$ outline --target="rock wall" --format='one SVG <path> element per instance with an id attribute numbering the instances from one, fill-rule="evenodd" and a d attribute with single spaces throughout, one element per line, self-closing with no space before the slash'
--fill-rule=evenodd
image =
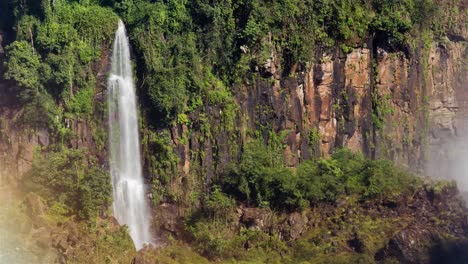
<path id="1" fill-rule="evenodd" d="M 57 143 L 57 137 L 51 134 L 50 128 L 32 128 L 22 120 L 24 107 L 19 95 L 23 88 L 17 86 L 14 82 L 3 79 L 4 71 L 5 43 L 1 43 L 5 36 L 0 32 L 0 186 L 4 184 L 11 184 L 16 185 L 31 168 L 35 150 L 41 148 L 46 148 L 50 145 Z M 102 164 L 107 164 L 107 159 L 106 148 L 102 144 L 98 144 L 95 134 L 97 128 L 105 132 L 107 118 L 105 115 L 104 102 L 105 98 L 104 93 L 106 86 L 106 77 L 109 66 L 109 58 L 107 52 L 103 52 L 100 60 L 93 67 L 97 75 L 95 102 L 95 107 L 93 117 L 89 119 L 84 118 L 80 119 L 64 119 L 65 127 L 71 131 L 71 135 L 63 144 L 66 146 L 74 148 L 85 148 L 89 149 L 91 153 L 97 156 Z"/>
<path id="2" fill-rule="evenodd" d="M 279 52 L 273 48 L 267 63 L 252 67 L 253 77 L 230 88 L 239 110 L 234 118 L 234 127 L 228 127 L 223 122 L 223 105 L 205 105 L 204 113 L 191 113 L 189 124 L 178 124 L 168 128 L 156 128 L 169 133 L 169 140 L 161 144 L 160 135 L 155 133 L 155 128 L 146 125 L 151 117 L 143 116 L 142 138 L 145 174 L 148 180 L 161 181 L 165 188 L 172 189 L 172 196 L 185 196 L 196 190 L 201 190 L 222 173 L 230 162 L 236 161 L 249 137 L 261 135 L 267 142 L 273 133 L 279 136 L 284 148 L 284 162 L 292 168 L 302 160 L 331 154 L 336 148 L 346 146 L 371 158 L 389 158 L 416 171 L 422 171 L 427 159 L 439 159 L 451 150 L 439 147 L 446 145 L 447 140 L 465 135 L 465 115 L 468 110 L 468 98 L 466 70 L 466 23 L 437 43 L 423 43 L 422 38 L 414 41 L 414 47 L 405 52 L 392 52 L 381 45 L 379 40 L 373 39 L 347 54 L 343 53 L 340 48 L 329 49 L 317 48 L 313 61 L 306 64 L 293 64 L 286 73 L 282 68 Z M 0 153 L 5 157 L 0 161 L 4 179 L 14 175 L 20 175 L 29 169 L 35 147 L 50 145 L 49 130 L 30 131 L 18 121 L 22 111 L 17 95 L 19 88 L 13 83 L 1 79 L 0 84 Z M 107 162 L 105 146 L 106 138 L 99 143 L 95 136 L 96 123 L 103 132 L 106 124 L 104 104 L 105 77 L 109 64 L 107 53 L 103 52 L 102 58 L 94 67 L 97 76 L 96 105 L 94 120 L 64 120 L 75 136 L 67 143 L 70 147 L 86 147 L 99 157 L 103 165 Z M 162 180 L 160 175 L 164 169 L 171 179 Z M 436 174 L 443 174 L 442 166 L 437 165 L 431 166 L 440 169 Z M 174 154 L 173 160 L 160 161 Z M 0 49 L 0 61 L 5 52 Z"/>
<path id="3" fill-rule="evenodd" d="M 466 161 L 468 154 L 468 77 L 467 60 L 468 56 L 467 43 L 468 35 L 466 29 L 458 34 L 450 37 L 453 41 L 448 41 L 445 45 L 441 45 L 432 49 L 430 55 L 429 74 L 428 82 L 430 90 L 429 103 L 429 131 L 428 140 L 429 146 L 426 150 L 427 154 L 427 161 L 425 168 L 425 172 L 429 175 L 441 178 L 447 178 L 456 179 L 462 192 L 466 193 L 468 190 L 468 180 L 465 175 L 468 168 Z"/>
<path id="4" fill-rule="evenodd" d="M 33 158 L 33 150 L 35 146 L 39 145 L 39 137 L 31 135 L 27 129 L 16 122 L 19 118 L 21 114 L 21 106 L 18 102 L 17 93 L 18 87 L 12 82 L 0 79 L 0 153 L 1 157 L 0 162 L 0 186 L 9 183 L 15 183 L 22 174 L 28 170 Z M 5 57 L 4 42 L 5 35 L 0 31 L 0 76 L 3 76 L 4 72 L 3 62 Z"/>
<path id="5" fill-rule="evenodd" d="M 277 60 L 272 57 L 273 65 L 269 67 L 268 77 L 259 75 L 251 82 L 235 88 L 235 96 L 240 107 L 235 131 L 215 131 L 205 141 L 199 141 L 203 136 L 195 125 L 173 126 L 171 136 L 180 159 L 179 168 L 185 176 L 192 172 L 191 165 L 201 166 L 208 181 L 223 170 L 226 164 L 236 158 L 232 153 L 232 144 L 242 146 L 247 140 L 249 132 L 256 131 L 267 141 L 272 131 L 281 136 L 284 147 L 284 160 L 288 166 L 294 167 L 302 160 L 317 156 L 328 156 L 335 148 L 346 146 L 373 158 L 389 158 L 416 171 L 422 171 L 432 145 L 440 146 L 442 139 L 456 136 L 464 112 L 461 106 L 468 99 L 466 89 L 466 69 L 461 65 L 466 55 L 466 42 L 448 42 L 445 47 L 432 44 L 429 50 L 418 49 L 407 57 L 403 52 L 391 53 L 379 47 L 367 48 L 358 48 L 348 54 L 343 54 L 338 48 L 331 53 L 320 54 L 307 69 L 298 66 L 295 77 L 283 76 L 279 66 L 273 63 Z M 211 127 L 219 126 L 221 109 L 211 105 L 208 111 Z M 205 154 L 202 160 L 190 159 L 188 154 L 200 150 Z M 181 140 L 189 132 L 188 141 Z"/>

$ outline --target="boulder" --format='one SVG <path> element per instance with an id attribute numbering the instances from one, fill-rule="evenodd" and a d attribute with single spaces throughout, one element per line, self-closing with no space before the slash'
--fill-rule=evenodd
<path id="1" fill-rule="evenodd" d="M 250 229 L 261 230 L 267 231 L 266 230 L 270 229 L 272 225 L 271 212 L 267 211 L 266 209 L 258 208 L 244 208 L 243 213 L 240 220 L 241 224 L 245 225 L 245 226 Z"/>
<path id="2" fill-rule="evenodd" d="M 283 226 L 283 230 L 282 235 L 284 239 L 288 241 L 293 240 L 295 240 L 301 236 L 306 229 L 308 221 L 307 217 L 298 212 L 294 212 L 287 217 L 286 221 Z"/>

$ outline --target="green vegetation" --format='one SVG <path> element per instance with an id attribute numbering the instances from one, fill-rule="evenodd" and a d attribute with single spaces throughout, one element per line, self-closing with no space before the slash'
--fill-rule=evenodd
<path id="1" fill-rule="evenodd" d="M 225 260 L 224 263 L 236 263 L 239 261 L 246 261 L 246 263 L 280 263 L 281 258 L 280 253 L 287 251 L 287 247 L 284 242 L 259 230 L 255 230 L 243 229 L 239 232 L 235 231 L 226 224 L 205 219 L 198 221 L 188 228 L 193 237 L 196 251 L 212 260 Z M 245 249 L 247 244 L 249 250 Z"/>
<path id="2" fill-rule="evenodd" d="M 5 79 L 15 81 L 19 86 L 17 91 L 19 102 L 23 104 L 23 111 L 18 123 L 33 129 L 42 129 L 49 132 L 51 145 L 49 149 L 35 153 L 32 169 L 25 177 L 25 183 L 28 191 L 33 191 L 41 195 L 47 202 L 50 208 L 47 220 L 53 223 L 65 223 L 73 214 L 93 225 L 100 212 L 105 212 L 110 203 L 110 185 L 109 176 L 90 152 L 84 149 L 76 150 L 67 148 L 69 140 L 76 138 L 70 126 L 70 121 L 87 119 L 91 127 L 102 127 L 98 119 L 89 117 L 95 112 L 95 102 L 94 97 L 97 90 L 98 78 L 103 78 L 96 75 L 96 63 L 103 55 L 107 56 L 116 27 L 118 17 L 111 9 L 81 1 L 63 1 L 57 0 L 52 8 L 50 1 L 11 1 L 10 6 L 13 11 L 16 38 L 6 49 Z M 5 32 L 12 29 L 5 27 Z"/>
<path id="3" fill-rule="evenodd" d="M 177 166 L 179 159 L 173 149 L 170 135 L 168 131 L 163 131 L 159 133 L 153 132 L 148 133 L 142 140 L 142 147 L 144 155 L 148 158 L 148 163 L 147 167 L 151 174 L 156 176 L 153 180 L 153 199 L 155 205 L 162 201 L 164 197 L 168 197 L 175 198 L 173 193 L 170 193 L 169 188 L 165 188 L 177 174 Z"/>
<path id="4" fill-rule="evenodd" d="M 325 220 L 319 228 L 311 230 L 293 244 L 291 251 L 293 261 L 289 263 L 371 263 L 375 263 L 374 256 L 381 248 L 385 247 L 386 243 L 392 238 L 397 230 L 404 227 L 408 224 L 409 219 L 402 217 L 392 217 L 388 219 L 373 218 L 368 215 L 360 208 L 348 200 L 345 208 L 349 209 L 356 210 L 356 214 L 347 216 L 343 218 L 343 208 L 330 212 L 331 217 Z M 350 237 L 359 241 L 359 253 L 342 250 L 335 251 L 333 248 L 349 248 Z M 341 230 L 332 235 L 330 230 Z M 330 259 L 330 254 L 335 255 Z M 322 234 L 329 234 L 329 236 L 325 236 Z"/>
<path id="5" fill-rule="evenodd" d="M 33 49 L 28 42 L 24 41 L 17 41 L 12 44 L 7 48 L 8 60 L 8 70 L 5 75 L 6 79 L 15 80 L 22 86 L 31 89 L 38 88 L 39 84 L 40 76 L 39 77 L 41 63 L 39 55 L 35 53 Z"/>
<path id="6" fill-rule="evenodd" d="M 383 160 L 367 160 L 360 154 L 354 153 L 347 149 L 338 150 L 328 159 L 323 158 L 302 162 L 295 171 L 284 166 L 280 158 L 260 143 L 254 141 L 247 145 L 239 164 L 232 167 L 229 173 L 221 178 L 221 183 L 226 193 L 231 194 L 240 200 L 256 206 L 262 206 L 269 205 L 273 208 L 282 209 L 305 208 L 312 204 L 323 201 L 328 201 L 332 202 L 343 196 L 356 195 L 364 199 L 396 195 L 407 190 L 417 183 L 417 178 L 395 167 L 391 162 Z"/>
<path id="7" fill-rule="evenodd" d="M 15 41 L 7 47 L 5 79 L 15 80 L 21 87 L 20 96 L 27 109 L 31 107 L 31 111 L 25 111 L 24 118 L 27 124 L 34 128 L 41 127 L 50 128 L 58 135 L 64 135 L 62 123 L 64 118 L 82 118 L 92 113 L 93 109 L 93 99 L 96 83 L 96 79 L 92 66 L 100 58 L 102 50 L 109 48 L 118 18 L 112 10 L 95 5 L 81 4 L 74 2 L 58 1 L 54 7 L 50 6 L 50 1 L 31 1 L 15 6 L 17 36 Z"/>
<path id="8" fill-rule="evenodd" d="M 134 247 L 133 243 L 129 235 L 126 227 L 117 227 L 105 221 L 99 221 L 96 225 L 96 227 L 91 230 L 87 227 L 81 225 L 77 227 L 80 233 L 81 241 L 77 244 L 76 248 L 68 258 L 67 263 L 77 264 L 86 263 L 131 263 L 136 253 Z"/>
<path id="9" fill-rule="evenodd" d="M 56 214 L 60 216 L 69 216 L 73 214 L 77 215 L 82 219 L 92 221 L 97 217 L 100 211 L 106 211 L 110 203 L 111 188 L 109 174 L 98 165 L 96 160 L 83 149 L 76 150 L 72 149 L 64 149 L 59 151 L 44 153 L 37 152 L 34 159 L 32 168 L 25 179 L 27 188 L 41 195 L 48 203 Z"/>
<path id="10" fill-rule="evenodd" d="M 347 52 L 367 41 L 368 37 L 377 34 L 383 43 L 398 50 L 405 46 L 410 30 L 416 25 L 427 21 L 435 11 L 435 4 L 429 0 L 370 1 L 333 0 L 329 1 L 293 0 L 213 2 L 204 0 L 190 1 L 173 0 L 160 2 L 141 0 L 124 0 L 111 3 L 104 1 L 59 1 L 53 8 L 47 0 L 39 3 L 26 3 L 15 8 L 19 41 L 24 40 L 32 45 L 30 52 L 38 51 L 45 64 L 42 68 L 33 55 L 30 59 L 34 69 L 43 68 L 42 81 L 33 70 L 29 76 L 13 75 L 15 58 L 10 59 L 12 72 L 9 76 L 21 83 L 36 86 L 40 81 L 55 97 L 60 97 L 65 90 L 90 82 L 86 66 L 100 55 L 102 44 L 109 43 L 115 26 L 117 12 L 128 25 L 131 38 L 138 56 L 137 71 L 149 108 L 165 122 L 173 121 L 188 110 L 186 106 L 190 98 L 200 93 L 209 93 L 213 88 L 220 87 L 216 80 L 222 80 L 228 87 L 252 74 L 252 68 L 245 68 L 246 64 L 262 66 L 275 48 L 282 63 L 285 77 L 296 63 L 304 64 L 312 60 L 314 47 L 339 45 Z M 105 9 L 97 4 L 111 7 Z M 73 96 L 73 91 L 69 91 L 69 96 Z M 28 47 L 24 41 L 23 48 Z"/>
<path id="11" fill-rule="evenodd" d="M 153 260 L 157 260 L 157 264 L 191 264 L 195 263 L 200 264 L 208 264 L 213 263 L 195 251 L 188 245 L 177 240 L 171 239 L 166 247 L 157 249 L 150 251 L 144 253 L 144 259 Z"/>
<path id="12" fill-rule="evenodd" d="M 4 9 L 12 12 L 9 20 L 0 20 L 0 27 L 15 31 L 17 39 L 8 47 L 5 77 L 21 85 L 21 97 L 26 109 L 23 119 L 34 128 L 50 128 L 58 142 L 64 142 L 73 136 L 68 127 L 62 124 L 67 120 L 87 119 L 96 109 L 95 95 L 100 91 L 105 76 L 96 76 L 97 62 L 105 60 L 119 16 L 125 21 L 135 56 L 135 69 L 138 80 L 137 91 L 143 105 L 142 112 L 149 129 L 161 129 L 176 124 L 183 124 L 203 131 L 207 138 L 222 133 L 235 133 L 237 129 L 235 124 L 240 108 L 235 97 L 237 86 L 266 77 L 262 74 L 265 63 L 274 53 L 279 62 L 279 69 L 283 76 L 295 75 L 294 69 L 303 68 L 315 59 L 315 50 L 329 50 L 339 46 L 345 52 L 364 45 L 372 38 L 391 50 L 405 50 L 414 31 L 421 26 L 437 31 L 438 38 L 442 39 L 443 33 L 453 27 L 453 22 L 437 23 L 437 18 L 443 16 L 432 0 L 400 0 L 396 1 L 366 0 L 353 1 L 349 0 L 316 1 L 308 0 L 231 1 L 217 2 L 202 0 L 189 1 L 177 0 L 160 1 L 138 0 L 94 0 L 90 1 L 58 0 L 53 3 L 45 1 L 15 1 L 3 4 Z M 374 120 L 377 126 L 382 126 L 386 110 L 384 105 L 375 109 Z M 220 113 L 222 122 L 215 125 L 211 124 L 211 107 L 220 108 L 215 111 Z M 451 13 L 459 12 L 452 7 Z"/>
<path id="13" fill-rule="evenodd" d="M 289 76 L 295 65 L 305 65 L 314 59 L 315 47 L 329 48 L 339 45 L 346 53 L 367 42 L 368 38 L 376 38 L 382 45 L 394 50 L 406 49 L 411 31 L 420 24 L 435 30 L 440 38 L 444 30 L 436 18 L 440 15 L 434 2 L 429 0 L 403 0 L 393 1 L 371 0 L 341 0 L 323 1 L 301 0 L 239 1 L 215 2 L 204 0 L 189 1 L 173 0 L 164 1 L 132 0 L 109 1 L 105 0 L 85 1 L 59 0 L 52 7 L 50 1 L 27 1 L 5 5 L 5 10 L 13 10 L 17 38 L 9 47 L 6 77 L 17 81 L 29 95 L 27 104 L 40 94 L 49 93 L 56 102 L 68 102 L 60 106 L 67 117 L 78 118 L 88 115 L 92 108 L 92 96 L 97 81 L 92 71 L 92 65 L 110 46 L 118 15 L 125 21 L 137 57 L 136 70 L 139 81 L 139 92 L 149 115 L 158 117 L 151 120 L 164 122 L 151 124 L 161 127 L 172 123 L 196 110 L 204 112 L 204 106 L 215 104 L 223 108 L 224 119 L 229 123 L 233 121 L 238 107 L 232 96 L 231 87 L 254 77 L 274 51 L 280 62 L 284 76 Z M 191 102 L 193 98 L 200 98 L 201 93 L 203 99 L 194 106 Z M 222 93 L 222 100 L 212 100 L 218 97 L 215 93 Z M 4 20 L 1 26 L 7 28 L 10 24 Z M 233 130 L 233 125 L 227 125 L 228 130 Z M 191 120 L 182 120 L 185 124 Z"/>
<path id="14" fill-rule="evenodd" d="M 327 257 L 335 247 L 346 253 L 335 254 L 335 263 L 368 263 L 392 236 L 394 231 L 406 223 L 406 219 L 374 219 L 358 208 L 356 201 L 378 199 L 398 195 L 418 186 L 420 180 L 384 160 L 369 160 L 347 149 L 338 150 L 329 158 L 320 158 L 321 134 L 316 126 L 306 132 L 305 139 L 315 154 L 313 160 L 301 160 L 296 169 L 284 165 L 284 139 L 294 128 L 277 133 L 270 120 L 277 117 L 274 107 L 268 103 L 255 105 L 253 127 L 249 127 L 247 117 L 240 115 L 240 102 L 255 88 L 276 82 L 264 65 L 274 56 L 277 60 L 276 73 L 286 77 L 296 77 L 325 53 L 330 53 L 339 47 L 344 54 L 370 43 L 390 51 L 404 51 L 408 56 L 418 45 L 412 39 L 422 32 L 422 66 L 426 68 L 427 51 L 433 38 L 442 42 L 447 32 L 455 28 L 453 16 L 443 14 L 459 14 L 457 1 L 439 8 L 434 0 L 248 0 L 230 1 L 192 0 L 42 0 L 0 1 L 0 29 L 14 38 L 6 49 L 4 78 L 18 83 L 18 98 L 23 107 L 19 121 L 33 129 L 43 129 L 51 135 L 50 146 L 36 153 L 31 170 L 24 179 L 26 190 L 40 194 L 47 202 L 46 222 L 54 224 L 87 221 L 80 229 L 89 240 L 69 259 L 69 263 L 112 263 L 132 261 L 133 247 L 125 228 L 115 228 L 102 218 L 110 204 L 110 178 L 90 150 L 70 148 L 70 140 L 77 139 L 73 132 L 74 121 L 85 121 L 90 128 L 97 152 L 105 153 L 106 131 L 101 119 L 105 116 L 104 91 L 109 51 L 119 16 L 125 22 L 133 51 L 138 94 L 141 105 L 143 135 L 141 140 L 146 174 L 152 179 L 153 205 L 169 201 L 188 208 L 185 231 L 192 248 L 181 242 L 171 241 L 165 250 L 156 250 L 153 257 L 164 263 L 198 263 L 209 262 L 202 255 L 216 261 L 255 263 L 280 261 L 284 263 L 331 263 Z M 286 223 L 283 213 L 306 213 L 320 220 L 321 225 L 294 242 L 285 242 L 277 231 L 233 225 L 238 205 L 259 207 L 275 221 Z M 374 89 L 371 94 L 373 128 L 382 129 L 389 114 L 393 113 L 390 95 L 381 95 Z M 357 213 L 346 222 L 340 213 L 334 211 L 325 219 L 313 214 L 310 209 L 344 202 Z M 364 241 L 364 254 L 348 253 L 347 239 L 354 236 Z M 179 155 L 189 144 L 190 171 L 179 172 L 181 161 Z M 234 160 L 221 176 L 219 162 Z M 445 184 L 433 187 L 435 195 L 445 190 Z M 231 157 L 225 157 L 217 150 L 228 147 Z M 331 230 L 339 230 L 340 234 L 329 238 Z M 343 104 L 333 102 L 338 114 Z M 281 96 L 288 97 L 287 91 L 281 87 Z M 208 169 L 212 170 L 213 178 L 208 180 Z M 339 127 L 346 121 L 339 115 Z M 227 137 L 227 146 L 220 146 Z"/>
<path id="15" fill-rule="evenodd" d="M 186 220 L 186 227 L 196 251 L 210 259 L 221 260 L 227 260 L 231 259 L 233 263 L 240 260 L 251 261 L 248 263 L 262 263 L 266 262 L 279 263 L 280 258 L 280 252 L 284 252 L 288 250 L 286 244 L 276 237 L 268 234 L 260 230 L 251 230 L 243 227 L 239 232 L 232 224 L 236 214 L 233 211 L 235 203 L 233 199 L 227 196 L 220 191 L 219 187 L 215 186 L 209 195 L 202 198 L 202 208 L 191 213 L 190 217 Z M 245 251 L 247 245 L 249 251 Z"/>

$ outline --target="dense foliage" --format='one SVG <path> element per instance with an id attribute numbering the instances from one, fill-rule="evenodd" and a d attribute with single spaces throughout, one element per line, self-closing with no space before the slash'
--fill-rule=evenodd
<path id="1" fill-rule="evenodd" d="M 19 94 L 22 102 L 29 111 L 25 111 L 23 115 L 24 123 L 34 128 L 49 128 L 62 142 L 65 136 L 70 136 L 70 131 L 62 124 L 65 118 L 77 119 L 91 114 L 93 110 L 93 98 L 97 84 L 96 76 L 93 70 L 93 64 L 100 56 L 103 49 L 108 51 L 118 18 L 112 10 L 95 5 L 88 5 L 64 1 L 54 1 L 55 5 L 51 7 L 51 1 L 27 1 L 22 3 L 13 4 L 16 21 L 16 40 L 7 47 L 7 52 L 5 78 L 16 81 L 21 87 Z"/>
<path id="2" fill-rule="evenodd" d="M 148 106 L 164 122 L 175 121 L 180 113 L 189 113 L 204 104 L 197 104 L 200 94 L 204 95 L 219 87 L 218 79 L 228 86 L 242 81 L 256 73 L 274 53 L 282 61 L 283 75 L 293 74 L 294 63 L 303 65 L 314 59 L 314 49 L 317 47 L 328 48 L 338 44 L 347 52 L 376 35 L 382 40 L 381 45 L 394 49 L 406 48 L 408 34 L 415 25 L 427 19 L 432 13 L 433 1 L 421 0 L 379 1 L 355 1 L 345 0 L 323 1 L 298 0 L 242 1 L 227 1 L 215 2 L 203 0 L 189 1 L 172 0 L 153 3 L 145 0 L 126 0 L 115 3 L 113 7 L 129 25 L 131 38 L 139 55 L 138 68 L 141 83 Z"/>
<path id="3" fill-rule="evenodd" d="M 91 221 L 102 211 L 106 211 L 110 203 L 111 188 L 108 173 L 99 166 L 94 158 L 84 149 L 65 149 L 60 151 L 45 153 L 36 153 L 32 168 L 26 178 L 26 185 L 30 191 L 34 191 L 44 197 L 49 204 L 54 208 L 60 211 L 63 216 L 68 216 L 72 214 L 76 214 L 82 219 Z"/>
<path id="4" fill-rule="evenodd" d="M 263 69 L 266 62 L 274 56 L 280 61 L 279 72 L 286 77 L 315 60 L 317 52 L 330 50 L 339 45 L 344 53 L 375 40 L 380 41 L 379 46 L 394 50 L 407 49 L 411 43 L 411 37 L 421 25 L 435 30 L 442 35 L 446 31 L 437 20 L 438 16 L 435 0 L 403 0 L 393 1 L 371 0 L 258 0 L 250 1 L 166 0 L 162 1 L 140 0 L 57 0 L 53 1 L 11 0 L 1 4 L 3 16 L 0 27 L 14 36 L 14 40 L 7 48 L 4 77 L 20 85 L 19 97 L 24 105 L 22 120 L 33 128 L 49 128 L 54 143 L 63 144 L 75 136 L 70 128 L 70 120 L 93 119 L 97 104 L 96 95 L 105 85 L 104 69 L 98 68 L 106 61 L 119 16 L 125 22 L 135 56 L 138 95 L 143 104 L 142 111 L 149 136 L 143 139 L 144 148 L 149 161 L 148 170 L 154 177 L 155 201 L 171 195 L 164 191 L 156 194 L 169 183 L 179 161 L 172 148 L 168 131 L 153 131 L 178 123 L 203 134 L 201 141 L 212 138 L 214 133 L 233 132 L 240 105 L 233 95 L 240 84 L 267 77 Z M 366 161 L 359 155 L 341 152 L 328 159 L 306 161 L 295 171 L 284 166 L 279 153 L 283 149 L 263 146 L 263 141 L 245 146 L 240 164 L 234 167 L 220 183 L 224 191 L 247 203 L 278 208 L 301 208 L 318 201 L 332 201 L 344 194 L 355 194 L 364 197 L 372 197 L 393 192 L 390 186 L 401 186 L 407 182 L 405 174 L 383 161 Z M 105 144 L 105 133 L 93 127 L 96 144 Z M 210 117 L 219 112 L 219 124 L 213 125 Z M 191 157 L 202 159 L 204 154 L 200 151 Z"/>
<path id="5" fill-rule="evenodd" d="M 367 43 L 369 38 L 377 37 L 382 45 L 394 50 L 407 47 L 409 33 L 415 26 L 424 23 L 436 27 L 438 21 L 430 19 L 435 11 L 435 3 L 429 0 L 403 0 L 395 1 L 365 0 L 355 1 L 347 0 L 319 1 L 305 0 L 229 1 L 214 2 L 203 0 L 190 1 L 178 0 L 157 1 L 141 0 L 128 0 L 110 1 L 106 0 L 80 1 L 65 0 L 45 1 L 15 1 L 9 5 L 5 3 L 5 8 L 14 14 L 18 43 L 13 43 L 9 50 L 19 50 L 15 53 L 9 53 L 7 77 L 17 81 L 26 88 L 50 94 L 56 99 L 68 102 L 65 111 L 77 115 L 89 112 L 89 107 L 76 104 L 89 105 L 89 95 L 73 100 L 76 92 L 84 89 L 88 92 L 94 88 L 96 81 L 90 70 L 90 63 L 98 58 L 102 49 L 108 47 L 117 19 L 116 12 L 126 22 L 133 45 L 138 56 L 137 69 L 142 97 L 154 119 L 165 121 L 161 124 L 177 120 L 179 114 L 189 114 L 209 103 L 201 99 L 212 92 L 242 81 L 256 73 L 273 54 L 282 61 L 283 75 L 295 74 L 291 70 L 298 64 L 303 65 L 314 59 L 314 50 L 318 47 L 325 48 L 340 45 L 346 53 L 354 47 Z M 7 29 L 10 25 L 5 19 L 0 25 Z M 20 60 L 28 52 L 33 54 L 25 61 Z M 32 69 L 25 75 L 25 69 Z"/>
<path id="6" fill-rule="evenodd" d="M 399 169 L 390 162 L 382 160 L 369 160 L 347 149 L 341 149 L 327 159 L 323 158 L 302 163 L 296 170 L 285 168 L 271 145 L 264 146 L 259 140 L 248 143 L 240 164 L 232 166 L 231 173 L 220 180 L 225 192 L 215 185 L 208 194 L 203 195 L 201 208 L 192 211 L 186 221 L 186 230 L 196 251 L 212 260 L 229 259 L 251 263 L 373 263 L 375 254 L 393 237 L 396 229 L 408 227 L 407 218 L 397 214 L 391 217 L 381 218 L 366 214 L 369 204 L 377 204 L 375 210 L 393 210 L 389 208 L 377 208 L 383 201 L 398 201 L 402 195 L 415 194 L 422 190 L 437 191 L 439 184 L 423 185 L 421 179 Z M 300 223 L 306 217 L 314 222 L 321 218 L 322 222 L 304 233 L 299 239 L 286 242 L 279 238 L 289 234 L 287 230 L 294 228 L 296 221 Z M 342 246 L 349 250 L 350 237 L 360 241 L 360 249 L 356 252 L 347 250 L 335 252 L 331 248 Z M 236 207 L 230 195 L 234 196 L 247 207 Z M 291 210 L 292 208 L 301 209 L 295 212 L 284 213 L 283 209 Z M 441 183 L 442 189 L 447 187 L 446 183 Z M 275 228 L 286 228 L 280 231 Z M 307 206 L 313 204 L 313 209 Z"/>
<path id="7" fill-rule="evenodd" d="M 277 233 L 229 226 L 236 205 L 257 206 L 269 212 L 301 211 L 320 204 L 335 204 L 339 201 L 374 199 L 392 196 L 408 190 L 418 183 L 415 177 L 383 160 L 367 160 L 361 155 L 342 148 L 330 157 L 303 161 L 297 168 L 286 167 L 283 161 L 283 137 L 271 132 L 268 140 L 251 140 L 266 131 L 246 131 L 245 146 L 226 141 L 234 157 L 239 157 L 219 179 L 217 174 L 210 180 L 201 166 L 217 166 L 204 160 L 209 150 L 218 156 L 214 134 L 234 134 L 240 106 L 234 95 L 242 87 L 260 80 L 274 81 L 264 65 L 275 56 L 279 63 L 277 73 L 285 77 L 294 75 L 308 67 L 325 53 L 333 51 L 342 54 L 370 44 L 392 51 L 408 51 L 414 47 L 413 37 L 418 35 L 421 28 L 432 30 L 435 37 L 443 37 L 450 26 L 450 16 L 442 17 L 435 0 L 240 0 L 214 1 L 205 0 L 0 0 L 0 30 L 7 32 L 11 42 L 6 49 L 4 78 L 18 83 L 18 99 L 23 105 L 21 122 L 34 129 L 42 129 L 51 133 L 51 144 L 48 149 L 35 155 L 31 171 L 25 177 L 26 189 L 40 194 L 50 206 L 49 214 L 61 221 L 75 214 L 82 220 L 92 221 L 110 205 L 110 177 L 88 150 L 72 149 L 69 142 L 75 138 L 69 121 L 87 120 L 96 148 L 102 148 L 106 141 L 106 134 L 96 109 L 106 109 L 102 103 L 109 51 L 119 16 L 126 24 L 133 51 L 139 99 L 142 104 L 144 136 L 142 143 L 148 175 L 152 177 L 154 205 L 164 201 L 190 203 L 186 231 L 198 252 L 213 259 L 228 258 L 267 262 L 278 261 L 283 253 L 294 254 L 293 264 L 329 252 L 331 242 L 322 236 L 341 223 L 338 217 L 289 247 Z M 389 235 L 398 221 L 376 220 L 361 213 L 355 215 L 352 223 L 341 227 L 341 244 L 354 233 L 372 244 L 385 243 L 377 229 Z M 105 234 L 107 227 L 103 224 L 104 231 L 95 232 L 96 248 L 95 258 L 89 258 L 87 249 L 80 250 L 76 262 L 92 259 L 96 262 L 113 262 L 112 257 L 99 255 L 99 249 L 112 255 L 131 251 L 131 245 L 124 229 L 115 231 L 113 236 Z M 204 179 L 195 179 L 190 174 L 173 181 L 181 163 L 174 147 L 174 141 L 186 142 L 193 132 L 198 133 L 190 148 L 191 173 Z M 338 256 L 337 263 L 354 263 L 370 261 L 369 256 Z M 378 97 L 373 100 L 374 113 L 381 119 L 385 111 L 378 108 Z M 318 131 L 310 131 L 309 144 L 318 143 L 320 135 Z M 177 124 L 189 131 L 182 132 L 166 128 Z M 174 190 L 185 193 L 192 201 L 183 200 Z M 173 260 L 184 254 L 171 252 L 167 259 Z M 374 120 L 374 125 L 378 127 L 383 120 Z M 210 140 L 209 149 L 202 144 Z"/>
<path id="8" fill-rule="evenodd" d="M 354 153 L 347 149 L 338 150 L 328 159 L 322 158 L 315 160 L 304 161 L 295 170 L 284 167 L 282 162 L 274 162 L 279 159 L 273 152 L 257 141 L 247 145 L 240 163 L 232 168 L 230 172 L 221 179 L 221 183 L 227 193 L 232 194 L 242 201 L 258 206 L 270 206 L 281 209 L 303 208 L 321 201 L 328 201 L 332 202 L 345 195 L 357 195 L 362 198 L 375 198 L 395 195 L 412 187 L 418 179 L 394 166 L 390 161 L 365 159 L 361 154 Z"/>

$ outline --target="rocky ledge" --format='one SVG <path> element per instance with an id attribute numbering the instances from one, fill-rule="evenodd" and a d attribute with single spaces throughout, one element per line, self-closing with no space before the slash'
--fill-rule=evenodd
<path id="1" fill-rule="evenodd" d="M 343 198 L 332 204 L 323 203 L 302 212 L 278 213 L 267 209 L 238 206 L 232 213 L 231 221 L 225 229 L 241 231 L 246 230 L 260 231 L 280 239 L 289 246 L 287 254 L 306 256 L 293 261 L 308 261 L 312 263 L 327 263 L 331 258 L 338 263 L 351 263 L 348 261 L 359 259 L 360 263 L 468 263 L 468 253 L 462 250 L 468 245 L 468 210 L 454 182 L 439 182 L 435 183 L 426 183 L 406 193 L 397 196 L 371 200 L 361 201 L 353 197 Z M 178 210 L 173 210 L 178 206 L 165 204 L 160 211 L 158 222 L 162 223 L 160 232 L 183 239 L 197 248 L 196 242 L 183 230 L 185 218 Z M 149 263 L 144 256 L 148 254 L 154 257 L 154 253 L 147 249 L 138 255 L 136 263 Z M 250 246 L 248 240 L 244 246 L 248 251 Z M 344 254 L 350 258 L 341 258 Z"/>
<path id="2" fill-rule="evenodd" d="M 219 225 L 209 220 L 204 220 L 214 236 L 222 234 L 228 242 L 231 236 L 238 239 L 245 231 L 276 239 L 286 246 L 279 249 L 273 248 L 279 254 L 271 256 L 275 263 L 459 263 L 468 263 L 468 254 L 465 249 L 468 245 L 468 211 L 455 183 L 451 182 L 425 183 L 401 195 L 379 199 L 361 201 L 354 197 L 343 198 L 334 203 L 322 203 L 301 212 L 275 212 L 268 209 L 238 206 L 231 211 L 223 230 L 219 230 Z M 157 221 L 160 225 L 159 234 L 165 234 L 168 238 L 163 247 L 155 248 L 147 247 L 139 252 L 134 251 L 130 238 L 126 235 L 125 228 L 121 229 L 112 217 L 107 216 L 97 219 L 92 233 L 73 217 L 57 221 L 50 219 L 50 210 L 37 195 L 30 194 L 22 201 L 30 223 L 24 231 L 30 245 L 44 249 L 53 249 L 56 263 L 66 263 L 85 259 L 90 253 L 104 250 L 117 253 L 109 255 L 109 259 L 115 261 L 121 250 L 125 252 L 125 261 L 137 264 L 154 263 L 155 259 L 169 258 L 171 263 L 185 263 L 179 257 L 182 253 L 191 255 L 187 259 L 198 260 L 202 263 L 222 260 L 208 255 L 187 228 L 189 216 L 177 205 L 165 204 L 160 208 Z M 257 245 L 255 239 L 249 238 L 243 242 L 240 250 L 245 252 L 254 251 Z M 52 221 L 60 224 L 51 225 Z"/>

